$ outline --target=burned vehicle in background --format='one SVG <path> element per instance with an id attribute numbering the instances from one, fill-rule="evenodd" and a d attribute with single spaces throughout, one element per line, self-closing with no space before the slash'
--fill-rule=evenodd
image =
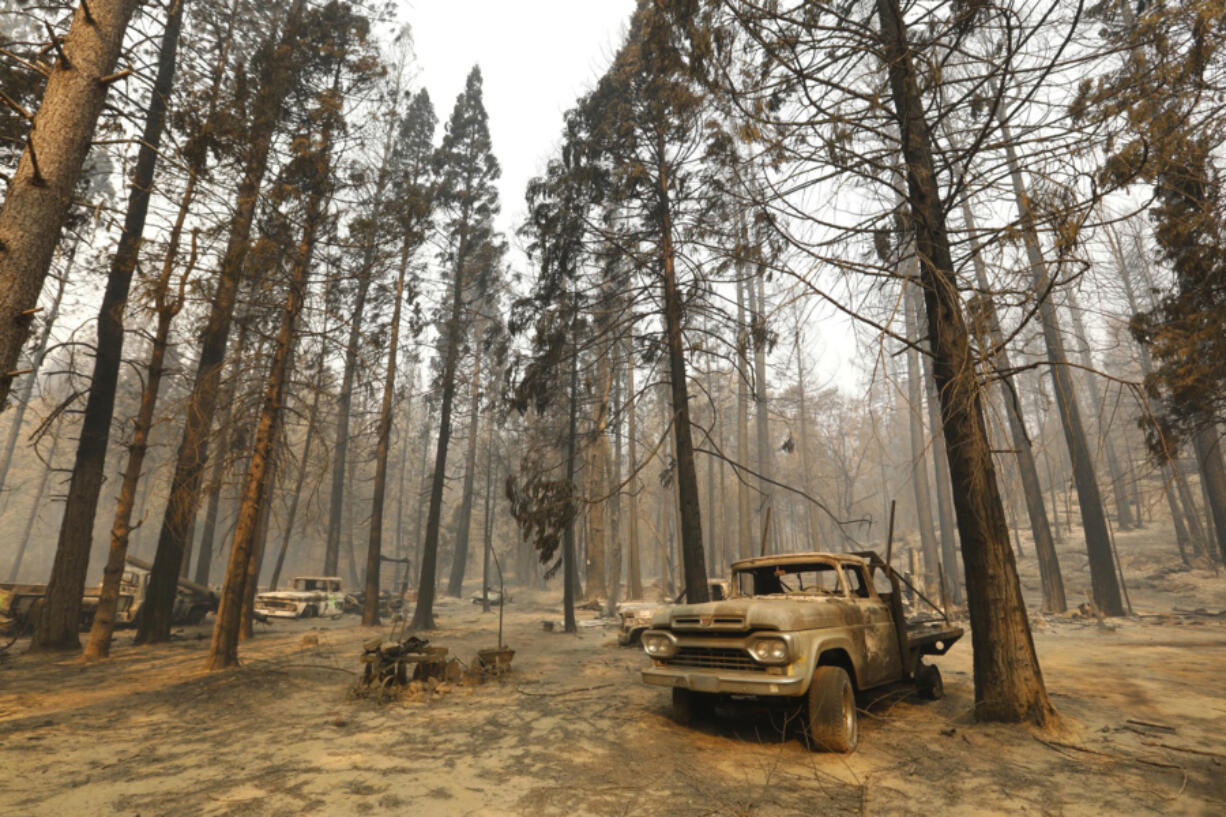
<path id="1" fill-rule="evenodd" d="M 131 556 L 125 558 L 125 567 L 120 584 L 116 626 L 138 626 L 152 575 L 152 564 Z M 220 595 L 210 588 L 181 577 L 177 581 L 175 600 L 172 612 L 172 622 L 177 625 L 192 625 L 201 623 L 209 612 L 216 613 L 220 600 Z M 96 609 L 97 594 L 100 590 L 101 585 L 93 595 L 94 603 L 91 609 Z M 86 602 L 91 597 L 87 591 Z"/>
<path id="2" fill-rule="evenodd" d="M 964 632 L 946 619 L 908 622 L 901 600 L 902 579 L 874 553 L 842 554 L 811 552 L 751 558 L 733 564 L 732 595 L 724 601 L 676 606 L 658 613 L 640 640 L 652 664 L 641 672 L 644 683 L 671 688 L 674 719 L 683 724 L 714 713 L 715 705 L 745 698 L 800 707 L 802 732 L 813 749 L 840 752 L 854 751 L 859 737 L 855 696 L 860 691 L 897 683 L 914 684 L 922 696 L 935 700 L 944 694 L 938 667 L 922 662 L 924 656 L 945 654 Z"/>
<path id="3" fill-rule="evenodd" d="M 311 618 L 323 616 L 338 618 L 343 614 L 345 607 L 345 598 L 340 577 L 320 577 L 308 576 L 293 578 L 290 590 L 271 590 L 257 594 L 254 608 L 256 613 L 272 618 Z"/>
<path id="4" fill-rule="evenodd" d="M 33 631 L 34 621 L 45 597 L 47 586 L 43 584 L 0 583 L 0 612 L 5 630 L 15 635 L 26 635 Z M 137 627 L 146 601 L 153 565 L 134 556 L 127 555 L 116 601 L 115 628 Z M 195 625 L 203 621 L 208 613 L 217 611 L 220 597 L 214 590 L 184 578 L 178 578 L 171 620 L 176 625 Z M 80 611 L 80 630 L 89 631 L 98 607 L 101 593 L 101 582 L 95 586 L 86 588 L 83 594 Z"/>
<path id="5" fill-rule="evenodd" d="M 654 615 L 680 602 L 684 595 L 684 591 L 671 602 L 661 601 L 631 600 L 617 604 L 618 626 L 618 643 L 623 646 L 638 644 L 643 632 L 650 628 Z M 710 601 L 721 601 L 728 597 L 730 590 L 730 582 L 726 579 L 710 578 L 708 584 Z"/>

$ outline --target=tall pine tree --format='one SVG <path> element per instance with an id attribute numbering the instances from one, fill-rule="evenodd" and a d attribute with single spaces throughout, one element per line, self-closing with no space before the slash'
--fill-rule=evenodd
<path id="1" fill-rule="evenodd" d="M 441 258 L 449 275 L 449 300 L 440 325 L 442 369 L 440 376 L 441 395 L 436 455 L 427 514 L 418 598 L 411 626 L 415 630 L 434 629 L 433 609 L 443 495 L 461 348 L 469 316 L 465 301 L 469 290 L 494 270 L 500 245 L 492 224 L 499 207 L 495 183 L 501 174 L 499 163 L 493 155 L 482 91 L 482 77 L 479 67 L 474 66 L 467 79 L 465 89 L 457 98 L 436 157 L 438 179 L 437 204 L 442 213 L 444 247 Z"/>

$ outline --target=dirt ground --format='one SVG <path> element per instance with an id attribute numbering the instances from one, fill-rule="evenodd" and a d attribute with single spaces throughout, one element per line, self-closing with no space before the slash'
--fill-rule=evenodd
<path id="1" fill-rule="evenodd" d="M 643 686 L 637 672 L 647 661 L 637 649 L 618 648 L 613 631 L 589 620 L 578 636 L 543 632 L 542 620 L 561 620 L 556 593 L 521 594 L 507 607 L 506 640 L 517 652 L 509 679 L 385 704 L 351 697 L 363 641 L 375 635 L 347 617 L 337 622 L 278 622 L 243 647 L 244 668 L 212 675 L 201 670 L 209 626 L 186 629 L 172 644 L 136 649 L 121 635 L 113 659 L 98 666 L 22 654 L 20 643 L 0 665 L 0 814 L 18 815 L 399 815 L 984 815 L 1226 815 L 1226 625 L 1226 577 L 1207 570 L 1161 572 L 1172 561 L 1169 533 L 1153 526 L 1118 538 L 1136 616 L 1101 624 L 1097 620 L 1035 617 L 1035 637 L 1049 691 L 1062 719 L 1058 729 L 1045 730 L 973 723 L 969 637 L 940 660 L 947 695 L 936 703 L 921 702 L 901 690 L 864 697 L 860 749 L 847 757 L 811 753 L 795 737 L 780 737 L 781 717 L 721 707 L 717 724 L 695 729 L 678 727 L 669 718 L 667 692 Z M 466 661 L 496 640 L 497 614 L 452 599 L 439 605 L 432 641 Z M 1065 548 L 1066 579 L 1075 605 L 1086 582 L 1076 554 Z M 1034 590 L 1033 559 L 1022 559 L 1024 586 Z"/>

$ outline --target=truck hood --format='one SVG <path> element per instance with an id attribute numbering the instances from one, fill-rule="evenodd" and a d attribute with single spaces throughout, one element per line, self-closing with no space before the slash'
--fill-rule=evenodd
<path id="1" fill-rule="evenodd" d="M 760 630 L 790 631 L 845 626 L 856 623 L 854 602 L 842 597 L 820 596 L 746 597 L 716 602 L 679 605 L 657 613 L 652 620 L 652 628 L 667 628 L 680 631 L 741 632 Z"/>

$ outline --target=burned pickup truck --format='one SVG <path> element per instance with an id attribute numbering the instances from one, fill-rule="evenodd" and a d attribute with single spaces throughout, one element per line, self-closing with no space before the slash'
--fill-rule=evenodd
<path id="1" fill-rule="evenodd" d="M 319 577 L 293 577 L 291 589 L 266 591 L 256 594 L 254 611 L 261 615 L 274 618 L 311 618 L 325 616 L 335 619 L 341 618 L 345 607 L 345 596 L 340 578 L 335 576 Z"/>
<path id="2" fill-rule="evenodd" d="M 922 661 L 924 656 L 945 654 L 964 632 L 946 620 L 907 622 L 902 601 L 902 579 L 874 553 L 840 554 L 810 552 L 748 559 L 732 564 L 732 592 L 728 600 L 676 606 L 658 614 L 640 640 L 653 665 L 641 671 L 644 683 L 672 688 L 673 718 L 684 724 L 712 713 L 717 702 L 748 698 L 802 706 L 801 726 L 811 747 L 825 751 L 851 752 L 859 742 L 855 695 L 862 690 L 905 682 L 914 684 L 925 698 L 936 699 L 943 695 L 939 669 Z"/>
<path id="3" fill-rule="evenodd" d="M 126 559 L 116 601 L 115 626 L 119 628 L 138 626 L 147 596 L 152 574 L 152 564 L 129 555 Z M 33 631 L 35 618 L 46 594 L 47 585 L 0 583 L 0 616 L 7 620 L 6 629 L 16 634 L 24 635 Z M 209 588 L 180 577 L 177 585 L 171 620 L 176 625 L 195 625 L 203 621 L 208 613 L 217 611 L 220 596 Z M 98 606 L 101 590 L 101 583 L 85 589 L 80 608 L 80 631 L 89 631 Z"/>

